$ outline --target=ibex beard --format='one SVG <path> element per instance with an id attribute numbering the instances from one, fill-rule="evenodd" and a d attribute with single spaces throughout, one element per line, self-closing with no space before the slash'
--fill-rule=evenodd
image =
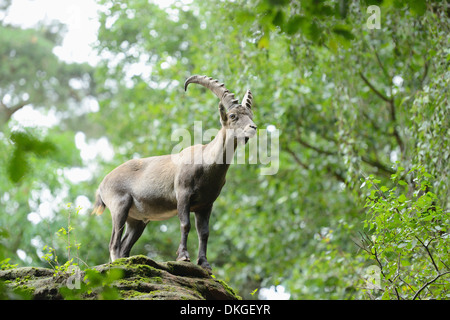
<path id="1" fill-rule="evenodd" d="M 206 256 L 209 233 L 209 221 L 214 201 L 217 199 L 225 183 L 225 177 L 238 143 L 243 140 L 243 144 L 256 134 L 257 127 L 253 121 L 252 105 L 253 99 L 251 92 L 247 91 L 241 103 L 227 90 L 223 84 L 209 77 L 195 75 L 188 78 L 185 83 L 185 91 L 190 83 L 197 83 L 211 90 L 220 100 L 219 109 L 221 128 L 213 140 L 209 144 L 189 146 L 176 154 L 129 160 L 109 173 L 100 184 L 97 193 L 93 213 L 100 214 L 108 207 L 111 213 L 113 226 L 109 248 L 111 260 L 129 256 L 132 247 L 142 234 L 148 222 L 165 220 L 177 215 L 180 221 L 181 239 L 177 252 L 177 260 L 191 261 L 187 248 L 187 240 L 190 229 L 190 212 L 194 212 L 199 244 L 197 264 L 211 272 L 211 268 Z M 126 224 L 126 233 L 122 236 Z M 196 156 L 201 160 L 195 161 Z"/>

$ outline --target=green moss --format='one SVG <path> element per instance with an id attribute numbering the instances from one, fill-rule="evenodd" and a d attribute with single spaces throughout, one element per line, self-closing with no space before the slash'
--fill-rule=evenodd
<path id="1" fill-rule="evenodd" d="M 138 256 L 134 256 L 127 258 L 120 258 L 111 263 L 112 266 L 127 266 L 144 265 L 148 265 L 149 261 L 151 261 L 150 259 L 143 255 L 136 255 Z"/>
<path id="2" fill-rule="evenodd" d="M 151 284 L 158 284 L 162 283 L 162 282 L 161 278 L 156 277 L 152 278 L 147 278 L 138 276 L 138 277 L 129 278 L 127 279 L 123 279 L 119 280 L 116 282 L 119 287 L 127 287 L 132 288 L 136 287 L 137 288 L 140 284 L 144 283 Z"/>
<path id="3" fill-rule="evenodd" d="M 142 274 L 146 276 L 159 277 L 161 277 L 162 271 L 150 266 L 146 265 L 137 265 L 136 268 L 138 270 L 139 274 Z"/>
<path id="4" fill-rule="evenodd" d="M 151 278 L 150 278 L 152 282 L 157 283 L 163 283 L 163 281 L 161 277 L 153 277 Z"/>
<path id="5" fill-rule="evenodd" d="M 138 256 L 134 256 L 130 258 L 122 258 L 118 259 L 111 263 L 111 267 L 116 267 L 128 269 L 132 271 L 131 273 L 140 275 L 146 277 L 161 277 L 162 271 L 152 266 L 148 265 L 149 259 L 144 256 L 140 255 Z"/>
<path id="6" fill-rule="evenodd" d="M 27 300 L 31 300 L 35 291 L 35 288 L 25 285 L 19 285 L 15 287 L 14 286 L 13 293 L 17 295 L 22 299 Z"/>
<path id="7" fill-rule="evenodd" d="M 234 289 L 229 286 L 225 281 L 217 279 L 214 280 L 218 282 L 224 287 L 224 288 L 226 291 L 235 297 L 239 300 L 242 300 L 242 297 L 238 295 L 237 294 L 234 290 Z"/>
<path id="8" fill-rule="evenodd" d="M 148 294 L 148 293 L 138 291 L 134 290 L 123 290 L 125 291 L 120 291 L 121 296 L 125 299 L 131 299 L 142 296 Z"/>
<path id="9" fill-rule="evenodd" d="M 34 278 L 33 276 L 29 275 L 27 275 L 27 276 L 19 278 L 17 278 L 13 281 L 18 285 L 23 285 L 33 278 Z"/>

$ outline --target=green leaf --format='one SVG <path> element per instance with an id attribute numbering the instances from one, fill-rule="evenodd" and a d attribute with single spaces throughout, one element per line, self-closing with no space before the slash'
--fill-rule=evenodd
<path id="1" fill-rule="evenodd" d="M 258 48 L 261 49 L 267 49 L 269 46 L 270 42 L 269 37 L 268 35 L 263 35 L 265 36 L 262 36 L 260 40 L 258 42 Z"/>
<path id="2" fill-rule="evenodd" d="M 398 247 L 396 248 L 402 248 L 406 247 L 408 243 L 406 242 L 402 242 L 396 246 Z"/>
<path id="3" fill-rule="evenodd" d="M 398 201 L 401 203 L 403 203 L 407 201 L 407 199 L 405 195 L 403 194 L 402 194 L 398 197 Z"/>
<path id="4" fill-rule="evenodd" d="M 426 12 L 427 6 L 426 1 L 422 0 L 408 0 L 408 5 L 409 3 L 410 10 L 413 14 L 421 16 L 422 15 Z"/>
<path id="5" fill-rule="evenodd" d="M 282 26 L 284 22 L 284 14 L 282 10 L 277 10 L 277 12 L 274 17 L 272 21 L 272 23 L 276 26 Z"/>
<path id="6" fill-rule="evenodd" d="M 307 24 L 308 19 L 302 16 L 296 15 L 290 17 L 288 21 L 285 25 L 283 29 L 283 31 L 290 35 L 296 34 L 299 30 L 304 28 L 308 25 Z"/>
<path id="7" fill-rule="evenodd" d="M 20 181 L 30 170 L 30 167 L 28 161 L 25 156 L 25 153 L 21 150 L 16 148 L 13 152 L 11 157 L 8 163 L 7 170 L 9 179 L 13 182 L 16 183 Z"/>
<path id="8" fill-rule="evenodd" d="M 405 266 L 410 266 L 411 264 L 409 260 L 401 260 L 401 265 L 407 267 Z"/>
<path id="9" fill-rule="evenodd" d="M 14 149 L 8 163 L 7 170 L 9 179 L 16 184 L 27 174 L 31 171 L 29 158 L 31 153 L 38 157 L 45 157 L 50 155 L 56 151 L 56 146 L 52 143 L 48 141 L 42 141 L 35 137 L 29 132 L 15 131 L 11 133 L 10 139 L 14 146 Z"/>
<path id="10" fill-rule="evenodd" d="M 353 40 L 355 37 L 350 30 L 351 30 L 348 26 L 342 25 L 338 25 L 340 26 L 335 26 L 332 30 L 334 33 L 342 37 L 347 40 Z"/>

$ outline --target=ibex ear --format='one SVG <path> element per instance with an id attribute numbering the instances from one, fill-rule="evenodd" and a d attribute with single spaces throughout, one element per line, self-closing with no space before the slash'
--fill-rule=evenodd
<path id="1" fill-rule="evenodd" d="M 222 103 L 221 101 L 219 104 L 219 108 L 220 116 L 222 121 L 225 122 L 227 121 L 227 113 L 225 108 L 223 104 Z"/>

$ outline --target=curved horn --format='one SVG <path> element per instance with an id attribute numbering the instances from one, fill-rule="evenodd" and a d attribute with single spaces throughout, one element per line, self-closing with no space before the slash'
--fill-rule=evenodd
<path id="1" fill-rule="evenodd" d="M 253 101 L 253 97 L 251 91 L 249 90 L 248 89 L 242 100 L 242 105 L 248 107 L 250 109 L 251 109 Z"/>
<path id="2" fill-rule="evenodd" d="M 205 76 L 193 75 L 187 79 L 184 85 L 185 91 L 187 90 L 187 86 L 191 83 L 196 83 L 201 85 L 211 90 L 221 101 L 227 110 L 231 109 L 239 104 L 233 93 L 226 89 L 223 83 L 219 83 L 219 81 L 214 79 L 210 77 Z"/>

